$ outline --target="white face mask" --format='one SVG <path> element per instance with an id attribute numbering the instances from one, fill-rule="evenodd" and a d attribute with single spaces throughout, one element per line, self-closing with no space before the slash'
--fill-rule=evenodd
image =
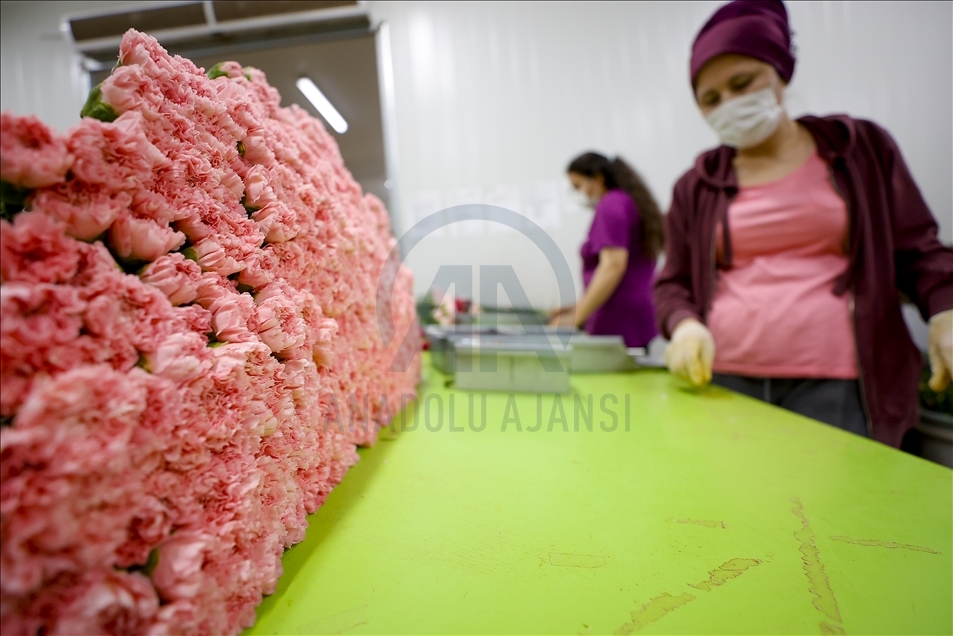
<path id="1" fill-rule="evenodd" d="M 705 119 L 724 144 L 736 148 L 747 148 L 755 146 L 769 138 L 778 128 L 784 109 L 778 103 L 774 87 L 770 86 L 761 90 L 734 98 L 721 104 L 709 113 Z"/>
<path id="2" fill-rule="evenodd" d="M 576 206 L 583 208 L 594 209 L 599 199 L 591 197 L 583 191 L 574 189 L 571 194 L 572 200 Z"/>

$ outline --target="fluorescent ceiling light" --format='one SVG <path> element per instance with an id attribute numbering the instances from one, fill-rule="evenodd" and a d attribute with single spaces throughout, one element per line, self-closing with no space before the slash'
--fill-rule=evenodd
<path id="1" fill-rule="evenodd" d="M 310 78 L 302 77 L 296 81 L 296 85 L 299 90 L 310 102 L 334 130 L 339 134 L 345 133 L 348 129 L 348 125 L 344 118 L 319 89 Z"/>

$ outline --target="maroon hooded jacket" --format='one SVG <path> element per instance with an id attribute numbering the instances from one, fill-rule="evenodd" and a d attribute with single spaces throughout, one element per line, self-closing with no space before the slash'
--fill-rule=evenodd
<path id="1" fill-rule="evenodd" d="M 850 294 L 860 380 L 874 439 L 898 448 L 905 432 L 918 422 L 918 387 L 922 359 L 909 334 L 901 312 L 901 292 L 917 306 L 924 319 L 953 308 L 953 252 L 937 240 L 937 225 L 891 136 L 873 122 L 838 115 L 821 118 L 810 116 L 797 120 L 814 136 L 820 158 L 828 165 L 835 189 L 844 199 L 850 216 L 849 266 L 834 288 L 835 295 Z M 731 248 L 726 209 L 738 189 L 732 162 L 735 150 L 724 145 L 699 155 L 694 166 L 676 182 L 667 221 L 666 263 L 657 277 L 654 292 L 657 314 L 662 332 L 667 338 L 680 320 L 690 316 L 705 322 L 715 288 L 715 230 L 720 221 L 725 229 L 722 267 L 731 267 Z M 798 334 L 783 334 L 794 339 Z"/>

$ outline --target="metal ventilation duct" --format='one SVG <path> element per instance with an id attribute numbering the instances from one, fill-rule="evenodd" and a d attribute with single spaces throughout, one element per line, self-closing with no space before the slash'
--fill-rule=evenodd
<path id="1" fill-rule="evenodd" d="M 245 1 L 231 0 L 217 0 L 206 4 L 211 4 L 217 21 L 223 23 L 231 21 L 251 19 L 295 13 L 318 11 L 347 7 L 354 8 L 358 3 L 352 0 L 332 1 L 266 0 Z"/>
<path id="2" fill-rule="evenodd" d="M 125 31 L 131 28 L 147 32 L 172 30 L 190 27 L 201 27 L 207 24 L 202 2 L 194 2 L 187 4 L 175 3 L 171 5 L 159 6 L 122 13 L 117 13 L 84 17 L 68 18 L 69 33 L 77 44 L 99 39 L 122 36 Z"/>
<path id="3" fill-rule="evenodd" d="M 163 45 L 188 43 L 190 47 L 214 45 L 239 34 L 244 36 L 261 35 L 267 31 L 270 38 L 277 32 L 290 29 L 299 32 L 310 29 L 316 31 L 369 28 L 368 14 L 365 2 L 352 0 L 216 0 L 200 2 L 185 2 L 141 3 L 133 7 L 126 6 L 120 11 L 103 11 L 66 17 L 63 29 L 75 44 L 78 50 L 94 58 L 102 58 L 105 54 L 114 55 L 123 34 L 131 27 L 157 38 Z"/>

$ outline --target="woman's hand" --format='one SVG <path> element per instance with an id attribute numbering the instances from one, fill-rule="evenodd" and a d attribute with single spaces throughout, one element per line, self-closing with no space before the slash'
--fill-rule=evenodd
<path id="1" fill-rule="evenodd" d="M 574 304 L 552 310 L 549 314 L 549 326 L 558 327 L 575 326 L 571 324 L 575 316 L 576 309 L 576 305 Z"/>
<path id="2" fill-rule="evenodd" d="M 929 339 L 928 352 L 932 374 L 928 383 L 931 389 L 937 392 L 944 391 L 953 379 L 953 310 L 947 310 L 934 315 L 929 322 Z"/>
<path id="3" fill-rule="evenodd" d="M 697 386 L 703 386 L 709 383 L 712 377 L 712 368 L 715 350 L 713 338 L 709 330 L 699 321 L 691 318 L 687 318 L 678 323 L 666 350 L 666 363 L 670 371 L 677 376 Z"/>

